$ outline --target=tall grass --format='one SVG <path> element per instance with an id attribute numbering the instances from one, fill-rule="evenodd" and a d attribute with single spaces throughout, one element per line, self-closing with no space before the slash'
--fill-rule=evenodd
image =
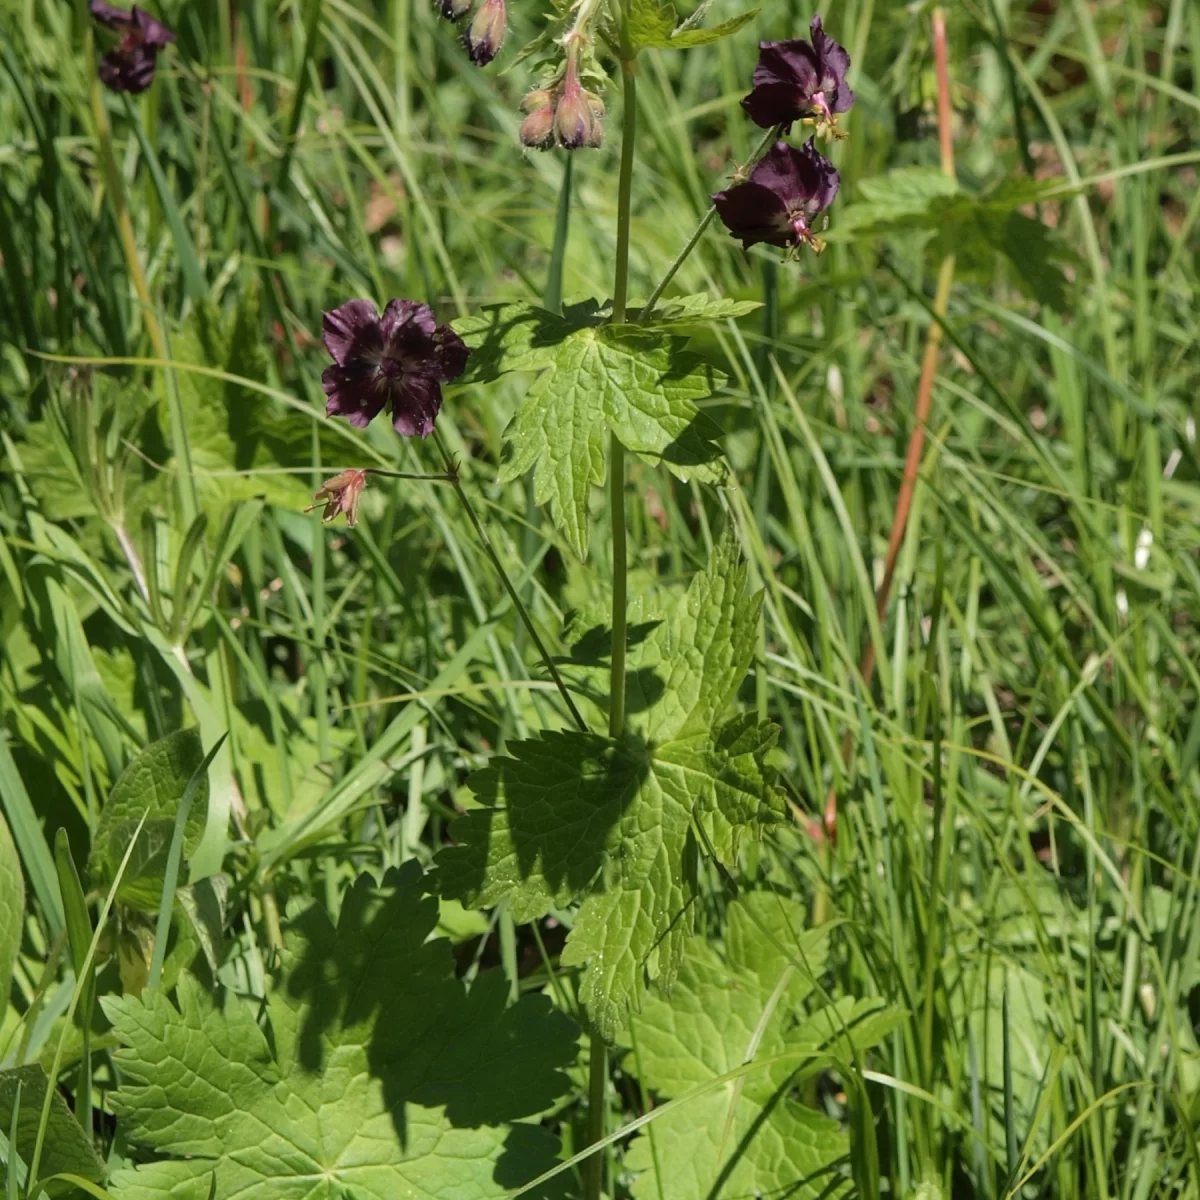
<path id="1" fill-rule="evenodd" d="M 1025 177 L 1064 180 L 1061 194 L 1030 209 L 1070 252 L 1063 304 L 1032 302 L 1000 259 L 959 254 L 944 318 L 932 308 L 942 249 L 918 235 L 836 241 L 824 256 L 781 265 L 710 230 L 671 287 L 764 300 L 755 316 L 697 332 L 697 344 L 732 380 L 710 409 L 725 428 L 737 483 L 715 495 L 639 464 L 626 507 L 635 583 L 689 573 L 720 522 L 736 527 L 767 600 L 755 677 L 742 700 L 777 720 L 795 819 L 746 869 L 797 893 L 835 930 L 825 989 L 900 1003 L 909 1017 L 865 1068 L 888 1194 L 1149 1199 L 1200 1195 L 1200 459 L 1197 452 L 1200 7 L 1180 0 L 1053 4 L 969 0 L 948 12 L 958 178 L 977 191 Z M 352 295 L 427 297 L 446 319 L 498 298 L 560 295 L 603 298 L 615 226 L 616 120 L 603 150 L 575 156 L 568 230 L 556 220 L 565 158 L 521 153 L 515 139 L 525 66 L 472 70 L 431 5 L 402 0 L 163 4 L 181 42 L 152 92 L 125 105 L 98 90 L 85 5 L 3 3 L 0 10 L 0 422 L 6 464 L 0 483 L 0 794 L 34 898 L 0 1047 L 12 1060 L 53 1053 L 70 990 L 52 843 L 60 825 L 83 862 L 99 807 L 129 748 L 197 719 L 208 743 L 231 730 L 213 769 L 212 823 L 195 870 L 221 866 L 223 817 L 233 813 L 243 916 L 225 974 L 253 991 L 288 896 L 312 890 L 332 908 L 357 870 L 432 855 L 467 769 L 506 738 L 563 721 L 493 567 L 451 490 L 435 483 L 374 481 L 355 534 L 329 536 L 302 511 L 314 481 L 347 464 L 437 473 L 433 448 L 323 422 L 319 314 Z M 756 54 L 751 33 L 700 51 L 644 55 L 634 188 L 630 297 L 648 295 L 752 136 L 737 107 Z M 858 98 L 839 157 L 845 199 L 894 166 L 939 163 L 929 22 L 922 6 L 847 0 L 827 20 L 852 53 Z M 452 393 L 439 424 L 504 564 L 547 631 L 596 591 L 605 563 L 576 563 L 520 486 L 494 486 L 500 434 L 524 383 Z M 930 322 L 944 325 L 924 457 L 886 613 L 874 616 Z M 523 988 L 544 988 L 558 964 L 500 917 L 498 938 L 447 908 L 444 926 Z M 768 0 L 750 30 L 766 39 L 799 33 L 809 10 Z M 522 44 L 535 10 L 512 6 L 510 43 Z M 618 1087 L 611 1129 L 642 1101 Z M 836 839 L 820 821 L 829 789 L 838 796 Z M 873 680 L 859 670 L 869 643 L 879 652 Z M 710 928 L 719 930 L 721 884 L 714 879 Z M 619 1145 L 611 1177 L 624 1195 Z"/>

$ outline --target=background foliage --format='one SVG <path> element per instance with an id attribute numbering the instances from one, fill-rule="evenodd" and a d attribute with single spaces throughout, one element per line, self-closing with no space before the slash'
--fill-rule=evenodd
<path id="1" fill-rule="evenodd" d="M 301 512 L 318 480 L 347 465 L 436 472 L 433 448 L 322 419 L 320 313 L 351 296 L 426 298 L 446 320 L 507 300 L 555 302 L 553 252 L 566 155 L 521 153 L 515 139 L 536 10 L 512 5 L 508 47 L 486 72 L 469 67 L 450 27 L 425 3 L 163 4 L 182 54 L 163 60 L 154 90 L 130 104 L 99 92 L 84 4 L 0 4 L 0 622 L 0 801 L 0 1052 L 0 1129 L 28 1164 L 42 1125 L 41 1176 L 65 1170 L 138 1198 L 186 1186 L 178 1162 L 131 1169 L 155 1156 L 234 1152 L 238 1114 L 289 1081 L 341 1137 L 382 1138 L 380 1177 L 340 1178 L 338 1186 L 433 1195 L 504 1194 L 584 1144 L 583 1067 L 571 1025 L 585 981 L 560 952 L 574 911 L 512 899 L 483 914 L 420 893 L 450 819 L 488 797 L 463 784 L 498 749 L 565 720 L 454 493 L 439 484 L 373 480 L 352 535 Z M 958 185 L 940 179 L 926 7 L 849 0 L 826 18 L 851 53 L 857 102 L 836 155 L 844 184 L 825 255 L 785 264 L 710 230 L 672 289 L 747 302 L 689 325 L 696 361 L 726 382 L 684 395 L 719 430 L 732 472 L 721 488 L 635 461 L 628 499 L 634 594 L 680 594 L 731 529 L 765 598 L 745 641 L 754 666 L 733 710 L 775 723 L 789 818 L 695 880 L 694 937 L 671 993 L 654 993 L 626 1030 L 606 1096 L 611 1126 L 655 1115 L 605 1152 L 609 1194 L 645 1197 L 860 1194 L 1148 1198 L 1200 1194 L 1200 564 L 1200 469 L 1196 441 L 1200 10 L 1194 4 L 967 2 L 949 11 Z M 646 296 L 756 134 L 738 109 L 760 38 L 800 34 L 810 12 L 769 0 L 747 29 L 711 46 L 641 55 L 631 295 Z M 586 702 L 602 661 L 608 564 L 573 551 L 609 541 L 602 509 L 577 509 L 562 533 L 500 456 L 500 433 L 534 386 L 527 366 L 493 383 L 452 386 L 439 424 L 505 563 Z M 575 155 L 562 297 L 603 301 L 611 291 L 617 140 L 612 119 L 604 149 Z M 873 616 L 939 266 L 956 257 L 924 470 L 885 621 Z M 445 1045 L 388 1043 L 370 1013 L 339 1011 L 338 990 L 371 964 L 350 943 L 373 928 L 411 950 L 382 983 L 419 1011 L 427 993 L 448 1011 Z M 203 1041 L 233 1046 L 245 1079 L 208 1081 L 239 1108 L 218 1134 L 183 1126 L 136 1094 L 150 1062 L 202 1071 Z M 121 774 L 145 745 L 194 724 L 201 740 L 159 764 L 170 798 L 133 841 L 134 886 L 107 897 L 124 852 Z M 201 754 L 228 731 L 190 813 L 178 903 L 159 921 L 177 801 Z M 321 1053 L 372 1079 L 360 1105 L 306 1091 Z M 507 1029 L 515 1049 L 470 1088 L 472 1062 Z M 840 797 L 836 843 L 819 835 L 829 787 Z M 141 987 L 160 971 L 182 1008 Z M 868 643 L 879 663 L 870 688 L 857 669 Z M 545 1186 L 577 1193 L 576 1165 Z M 738 15 L 719 0 L 708 24 Z"/>

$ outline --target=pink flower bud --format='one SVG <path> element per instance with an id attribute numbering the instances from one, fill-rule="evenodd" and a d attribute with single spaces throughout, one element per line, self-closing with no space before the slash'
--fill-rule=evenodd
<path id="1" fill-rule="evenodd" d="M 464 35 L 464 44 L 473 63 L 482 67 L 491 61 L 498 52 L 503 42 L 506 30 L 506 13 L 504 0 L 484 0 Z"/>
<path id="2" fill-rule="evenodd" d="M 533 109 L 521 124 L 519 134 L 521 142 L 528 147 L 538 149 L 548 149 L 552 146 L 554 139 L 555 110 L 551 103 L 541 107 Z"/>
<path id="3" fill-rule="evenodd" d="M 591 145 L 595 134 L 595 118 L 589 96 L 570 72 L 565 79 L 556 111 L 554 124 L 556 137 L 559 145 L 568 151 Z"/>

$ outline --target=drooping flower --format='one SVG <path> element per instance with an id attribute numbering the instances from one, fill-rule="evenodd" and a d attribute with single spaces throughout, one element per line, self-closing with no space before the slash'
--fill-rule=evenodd
<path id="1" fill-rule="evenodd" d="M 815 148 L 812 138 L 799 150 L 779 140 L 754 168 L 747 179 L 713 195 L 712 199 L 719 215 L 733 236 L 740 238 L 745 249 L 762 242 L 782 247 L 798 247 L 806 244 L 819 253 L 825 246 L 813 229 L 813 220 L 833 203 L 840 185 L 839 172 Z"/>
<path id="2" fill-rule="evenodd" d="M 760 43 L 760 54 L 752 79 L 752 90 L 740 103 L 754 122 L 765 129 L 781 124 L 786 132 L 797 119 L 816 125 L 817 134 L 841 136 L 836 124 L 836 114 L 848 111 L 854 101 L 854 93 L 846 83 L 845 76 L 850 64 L 849 55 L 841 45 L 824 34 L 820 16 L 813 16 L 810 28 L 812 40 L 798 39 Z"/>
<path id="3" fill-rule="evenodd" d="M 313 496 L 315 503 L 304 511 L 310 512 L 323 503 L 322 521 L 329 523 L 341 513 L 345 513 L 347 526 L 353 528 L 356 523 L 360 496 L 367 483 L 367 471 L 362 469 L 349 469 L 325 481 Z"/>
<path id="4" fill-rule="evenodd" d="M 334 362 L 323 371 L 322 384 L 327 397 L 327 415 L 345 417 L 354 427 L 363 428 L 389 404 L 395 430 L 405 436 L 428 437 L 442 403 L 441 384 L 457 377 L 464 370 L 469 350 L 449 326 L 438 326 L 430 306 L 413 300 L 391 299 L 381 317 L 372 301 L 356 298 L 323 315 L 323 341 Z"/>
<path id="5" fill-rule="evenodd" d="M 135 4 L 129 12 L 100 0 L 90 0 L 90 14 L 97 22 L 120 35 L 117 44 L 102 58 L 99 68 L 100 79 L 111 91 L 139 93 L 148 88 L 154 79 L 158 51 L 175 41 L 175 33 Z"/>
<path id="6" fill-rule="evenodd" d="M 558 145 L 567 150 L 601 147 L 603 141 L 603 119 L 605 111 L 603 103 L 598 96 L 584 88 L 578 79 L 574 62 L 570 61 L 562 84 L 554 119 L 555 134 Z"/>
<path id="7" fill-rule="evenodd" d="M 464 43 L 471 61 L 477 66 L 485 66 L 496 56 L 503 42 L 506 30 L 506 13 L 505 0 L 484 0 L 463 36 Z"/>

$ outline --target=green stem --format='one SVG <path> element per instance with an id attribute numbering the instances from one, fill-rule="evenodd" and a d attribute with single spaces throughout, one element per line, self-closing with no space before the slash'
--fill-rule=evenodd
<path id="1" fill-rule="evenodd" d="M 641 312 L 641 319 L 645 320 L 650 316 L 663 293 L 685 261 L 697 245 L 716 214 L 716 206 L 710 206 L 685 244 L 663 277 L 655 287 Z M 749 160 L 735 171 L 732 182 L 737 183 L 745 180 L 750 170 L 779 136 L 781 127 L 777 126 L 767 131 L 752 153 Z"/>
<path id="2" fill-rule="evenodd" d="M 633 164 L 637 115 L 635 62 L 622 60 L 621 66 L 623 89 L 622 143 L 618 188 L 618 214 L 613 311 L 613 324 L 619 324 L 625 321 L 628 292 L 628 266 L 631 222 L 630 209 Z"/>
<path id="3" fill-rule="evenodd" d="M 449 453 L 439 433 L 435 428 L 433 437 L 447 467 L 447 475 L 483 546 L 498 574 L 507 593 L 554 682 L 573 720 L 580 731 L 587 732 L 587 726 L 572 699 L 554 661 L 545 647 L 528 610 L 520 598 L 503 566 L 487 533 L 462 485 L 455 462 Z"/>
<path id="4" fill-rule="evenodd" d="M 607 1046 L 603 1037 L 598 1033 L 593 1031 L 590 1037 L 588 1092 L 588 1130 L 587 1145 L 594 1145 L 603 1139 L 605 1131 L 607 1068 Z M 603 1173 L 605 1154 L 603 1149 L 598 1149 L 584 1163 L 584 1200 L 599 1200 L 602 1193 Z"/>
<path id="5" fill-rule="evenodd" d="M 625 721 L 625 703 L 627 628 L 627 550 L 624 496 L 625 484 L 624 447 L 614 433 L 610 434 L 609 491 L 613 557 L 612 627 L 610 664 L 609 734 L 613 739 L 623 736 Z M 625 322 L 628 298 L 628 268 L 631 220 L 631 194 L 637 118 L 635 64 L 632 58 L 621 59 L 623 90 L 622 142 L 618 189 L 617 255 L 613 303 L 613 324 Z M 605 1091 L 608 1071 L 607 1046 L 604 1038 L 593 1029 L 590 1039 L 589 1088 L 587 1134 L 589 1146 L 605 1138 Z M 605 1155 L 598 1151 L 584 1163 L 584 1200 L 600 1200 Z"/>

